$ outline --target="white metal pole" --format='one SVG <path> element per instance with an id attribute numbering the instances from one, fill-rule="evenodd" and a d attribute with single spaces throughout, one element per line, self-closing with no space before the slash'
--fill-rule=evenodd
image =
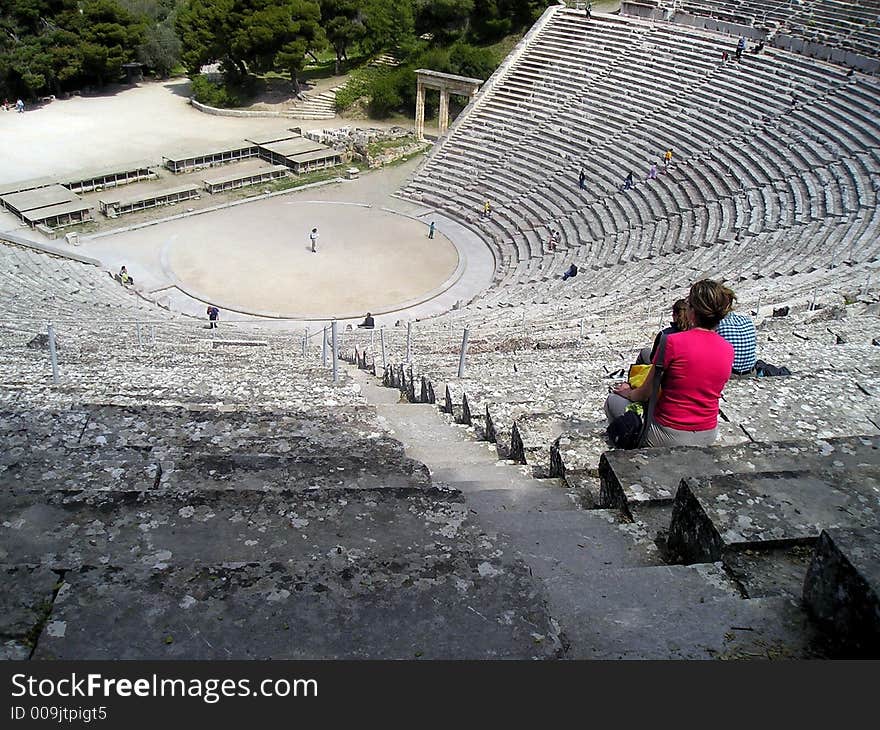
<path id="1" fill-rule="evenodd" d="M 406 362 L 409 363 L 411 362 L 411 341 L 412 323 L 408 321 L 407 326 L 406 353 Z"/>
<path id="2" fill-rule="evenodd" d="M 466 354 L 469 336 L 469 330 L 467 326 L 464 328 L 458 368 L 458 377 L 460 378 L 464 377 L 465 370 Z"/>
<path id="3" fill-rule="evenodd" d="M 384 328 L 380 328 L 380 343 L 382 362 L 382 368 L 386 367 L 386 360 L 385 341 Z"/>
<path id="4" fill-rule="evenodd" d="M 53 383 L 58 385 L 59 381 L 58 365 L 57 358 L 55 334 L 53 325 L 50 323 L 48 326 L 48 340 L 50 359 L 52 370 Z"/>
<path id="5" fill-rule="evenodd" d="M 327 343 L 328 329 L 326 325 L 323 329 L 322 346 L 322 365 L 325 366 L 327 365 L 328 350 Z"/>
<path id="6" fill-rule="evenodd" d="M 332 356 L 333 360 L 332 364 L 333 382 L 338 382 L 338 353 L 337 330 L 337 322 L 334 320 L 331 325 L 332 351 Z"/>

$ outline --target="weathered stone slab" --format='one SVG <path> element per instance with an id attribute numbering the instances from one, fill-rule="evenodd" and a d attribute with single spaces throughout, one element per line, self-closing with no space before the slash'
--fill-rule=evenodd
<path id="1" fill-rule="evenodd" d="M 285 457 L 241 453 L 225 454 L 168 454 L 161 460 L 162 472 L 157 487 L 174 492 L 188 492 L 209 489 L 271 491 L 283 490 L 298 491 L 314 490 L 391 489 L 407 488 L 426 489 L 432 485 L 428 469 L 421 463 L 396 453 L 390 454 L 377 449 L 373 453 L 363 456 L 339 451 L 335 456 L 322 452 L 315 456 Z"/>
<path id="2" fill-rule="evenodd" d="M 876 525 L 860 529 L 846 529 L 836 528 L 823 530 L 819 538 L 804 582 L 803 599 L 809 613 L 829 635 L 836 647 L 844 653 L 877 658 L 880 654 L 880 528 Z"/>
<path id="3" fill-rule="evenodd" d="M 128 490 L 149 490 L 157 486 L 162 471 L 158 461 L 150 452 L 131 449 L 112 450 L 88 448 L 72 450 L 60 449 L 31 453 L 21 447 L 14 447 L 0 456 L 0 492 L 13 491 L 29 491 Z"/>
<path id="4" fill-rule="evenodd" d="M 721 409 L 728 420 L 741 426 L 754 441 L 786 440 L 802 438 L 827 438 L 861 434 L 876 434 L 879 428 L 870 420 L 877 413 L 877 401 L 860 390 L 853 375 L 821 371 L 803 376 L 732 379 L 725 388 Z"/>
<path id="5" fill-rule="evenodd" d="M 526 414 L 515 421 L 511 434 L 511 443 L 510 458 L 516 461 L 534 466 L 549 473 L 550 469 L 551 448 L 561 435 L 572 429 L 577 430 L 597 427 L 598 420 L 582 420 L 580 410 L 576 414 L 566 411 L 547 412 Z M 598 413 L 593 415 L 598 419 Z"/>
<path id="6" fill-rule="evenodd" d="M 43 659 L 307 659 L 316 658 L 413 659 L 553 658 L 561 652 L 560 639 L 524 565 L 496 548 L 485 536 L 480 540 L 495 553 L 472 552 L 473 540 L 460 547 L 445 546 L 426 553 L 411 551 L 380 561 L 341 549 L 317 561 L 296 563 L 278 562 L 169 566 L 152 570 L 139 568 L 85 570 L 67 573 L 53 610 L 54 633 L 41 638 L 35 657 Z"/>
<path id="7" fill-rule="evenodd" d="M 28 659 L 41 624 L 50 611 L 56 585 L 59 581 L 59 576 L 45 566 L 22 564 L 13 565 L 4 562 L 0 567 L 0 643 L 0 659 Z"/>
<path id="8" fill-rule="evenodd" d="M 880 480 L 866 476 L 828 473 L 824 476 L 806 472 L 754 473 L 683 479 L 675 498 L 667 545 L 669 553 L 674 559 L 685 563 L 718 561 L 730 550 L 804 544 L 815 541 L 823 529 L 835 527 L 859 527 L 875 524 L 880 518 Z"/>
<path id="9" fill-rule="evenodd" d="M 30 450 L 91 447 L 148 449 L 154 447 L 225 450 L 242 450 L 250 453 L 313 454 L 323 449 L 334 450 L 344 446 L 357 452 L 382 446 L 390 453 L 403 453 L 399 443 L 389 438 L 379 426 L 372 409 L 366 406 L 322 407 L 303 412 L 245 413 L 192 412 L 182 408 L 85 406 L 67 410 L 39 410 L 5 411 L 0 417 L 0 431 L 9 447 Z"/>
<path id="10" fill-rule="evenodd" d="M 290 563 L 323 560 L 338 547 L 344 552 L 392 559 L 416 549 L 427 552 L 461 534 L 467 513 L 456 490 L 433 490 L 424 493 L 411 490 L 365 490 L 361 492 L 307 494 L 287 492 L 198 491 L 182 494 L 163 492 L 137 493 L 107 492 L 73 495 L 59 493 L 38 501 L 33 494 L 0 497 L 4 520 L 0 527 L 0 560 L 43 564 L 59 570 L 84 566 L 135 564 L 150 567 L 193 562 L 213 563 L 220 556 L 228 560 L 261 561 L 268 554 L 283 556 Z"/>
<path id="11" fill-rule="evenodd" d="M 563 434 L 551 445 L 550 452 L 551 465 L 550 470 L 550 475 L 568 478 L 577 474 L 586 474 L 592 477 L 597 477 L 599 473 L 599 461 L 602 454 L 610 448 L 606 439 L 606 424 L 602 422 L 596 422 L 590 425 L 568 430 Z"/>
<path id="12" fill-rule="evenodd" d="M 671 504 L 682 478 L 711 476 L 717 474 L 754 474 L 766 471 L 817 471 L 829 469 L 839 471 L 859 469 L 880 476 L 880 436 L 871 435 L 809 441 L 805 440 L 739 444 L 723 447 L 680 447 L 632 450 L 609 450 L 601 456 L 599 467 L 601 481 L 600 506 L 621 509 L 626 512 L 635 504 Z"/>

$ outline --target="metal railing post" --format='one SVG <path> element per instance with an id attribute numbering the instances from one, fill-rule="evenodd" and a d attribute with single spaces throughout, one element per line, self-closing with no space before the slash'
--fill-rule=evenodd
<path id="1" fill-rule="evenodd" d="M 49 352 L 52 371 L 53 384 L 59 384 L 59 377 L 56 346 L 55 333 L 54 326 L 50 323 L 47 328 Z"/>
<path id="2" fill-rule="evenodd" d="M 815 307 L 816 298 L 817 292 L 817 288 L 814 288 L 812 295 L 810 304 L 809 311 L 814 311 Z"/>
<path id="3" fill-rule="evenodd" d="M 458 370 L 458 377 L 463 379 L 465 371 L 466 353 L 469 336 L 469 329 L 467 325 L 464 329 L 460 354 Z"/>
<path id="4" fill-rule="evenodd" d="M 380 328 L 380 343 L 382 362 L 382 368 L 386 367 L 386 360 L 385 341 L 384 328 Z"/>
<path id="5" fill-rule="evenodd" d="M 328 334 L 327 330 L 329 329 L 325 325 L 323 329 L 322 346 L 322 367 L 327 365 L 328 350 L 327 343 Z"/>
<path id="6" fill-rule="evenodd" d="M 583 341 L 584 335 L 584 320 L 585 319 L 581 318 L 579 324 L 579 339 Z"/>
<path id="7" fill-rule="evenodd" d="M 143 346 L 141 327 L 140 322 L 136 323 L 136 330 L 137 334 L 138 346 L 141 347 Z"/>
<path id="8" fill-rule="evenodd" d="M 406 348 L 406 362 L 409 363 L 411 362 L 411 337 L 412 323 L 408 321 L 407 325 Z"/>
<path id="9" fill-rule="evenodd" d="M 334 319 L 331 324 L 332 352 L 332 359 L 333 357 L 332 367 L 333 381 L 334 383 L 338 381 L 338 352 L 337 329 L 337 323 Z"/>

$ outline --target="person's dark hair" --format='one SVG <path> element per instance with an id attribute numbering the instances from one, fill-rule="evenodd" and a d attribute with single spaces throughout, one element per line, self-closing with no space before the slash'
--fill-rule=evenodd
<path id="1" fill-rule="evenodd" d="M 690 322 L 687 315 L 688 303 L 687 298 L 683 298 L 676 301 L 672 308 L 672 323 L 677 331 L 687 331 L 690 327 Z"/>
<path id="2" fill-rule="evenodd" d="M 705 279 L 693 284 L 690 289 L 688 300 L 695 326 L 710 329 L 715 329 L 722 319 L 732 310 L 736 297 L 733 291 L 719 282 Z"/>

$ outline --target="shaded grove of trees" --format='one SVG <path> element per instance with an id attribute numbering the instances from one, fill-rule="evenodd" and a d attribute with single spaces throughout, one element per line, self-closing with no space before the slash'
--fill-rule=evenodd
<path id="1" fill-rule="evenodd" d="M 504 51 L 493 48 L 492 44 L 513 33 L 519 33 L 532 24 L 550 3 L 542 0 L 400 0 L 411 8 L 412 30 L 394 46 L 389 44 L 384 48 L 395 51 L 402 64 L 396 68 L 370 68 L 359 71 L 349 86 L 337 95 L 337 106 L 344 111 L 359 101 L 365 101 L 367 111 L 372 118 L 383 118 L 395 112 L 413 113 L 415 105 L 415 68 L 425 68 L 487 80 L 501 61 Z M 434 114 L 437 99 L 435 94 L 426 97 L 426 113 Z"/>
<path id="2" fill-rule="evenodd" d="M 402 61 L 400 68 L 365 72 L 352 84 L 353 90 L 341 100 L 344 107 L 361 95 L 370 99 L 370 113 L 380 116 L 412 106 L 413 69 L 421 64 L 439 70 L 486 78 L 500 60 L 493 51 L 482 48 L 530 25 L 552 0 L 185 0 L 175 17 L 175 27 L 182 44 L 181 59 L 192 79 L 195 97 L 210 104 L 233 105 L 241 102 L 255 74 L 273 71 L 289 74 L 296 90 L 300 90 L 299 78 L 309 60 L 317 62 L 319 53 L 332 52 L 335 73 L 339 74 L 353 49 L 362 58 L 389 51 Z M 198 76 L 203 65 L 218 64 L 226 83 L 217 86 Z"/>
<path id="3" fill-rule="evenodd" d="M 0 5 L 0 94 L 5 98 L 32 98 L 116 82 L 120 79 L 123 63 L 140 61 L 159 76 L 166 76 L 178 62 L 180 46 L 173 28 L 173 16 L 181 0 L 4 0 Z"/>
<path id="4" fill-rule="evenodd" d="M 552 0 L 0 0 L 0 97 L 30 99 L 120 81 L 122 65 L 136 60 L 157 77 L 166 77 L 181 64 L 194 80 L 195 93 L 218 89 L 197 74 L 205 64 L 218 64 L 226 82 L 217 103 L 231 105 L 243 102 L 255 76 L 273 71 L 289 75 L 297 89 L 305 64 L 318 61 L 319 54 L 333 62 L 337 75 L 350 65 L 350 54 L 358 61 L 390 51 L 402 62 L 401 68 L 368 74 L 359 81 L 377 114 L 410 107 L 412 69 L 422 65 L 446 71 L 484 77 L 491 73 L 499 59 L 484 47 L 528 26 Z"/>

